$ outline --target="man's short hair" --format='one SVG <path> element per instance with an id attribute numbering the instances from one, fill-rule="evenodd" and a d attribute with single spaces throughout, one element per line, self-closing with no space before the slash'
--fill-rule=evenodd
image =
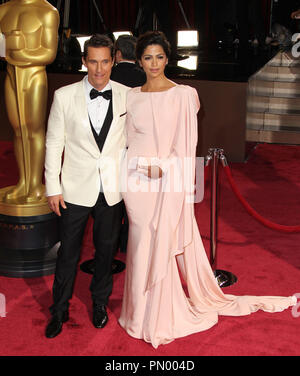
<path id="1" fill-rule="evenodd" d="M 120 35 L 115 43 L 115 51 L 120 51 L 123 59 L 131 61 L 136 61 L 136 54 L 135 52 L 137 39 L 133 36 L 129 35 Z"/>
<path id="2" fill-rule="evenodd" d="M 84 46 L 83 58 L 86 59 L 86 58 L 88 54 L 88 48 L 91 47 L 97 48 L 102 47 L 107 47 L 110 49 L 112 60 L 114 57 L 114 45 L 112 40 L 107 36 L 103 34 L 94 34 L 91 38 L 85 41 Z"/>

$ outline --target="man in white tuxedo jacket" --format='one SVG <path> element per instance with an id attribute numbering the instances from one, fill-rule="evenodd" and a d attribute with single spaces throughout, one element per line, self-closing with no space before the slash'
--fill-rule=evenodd
<path id="1" fill-rule="evenodd" d="M 68 320 L 69 301 L 73 292 L 73 288 L 85 227 L 90 215 L 94 218 L 93 238 L 95 249 L 95 270 L 90 287 L 93 303 L 93 323 L 96 328 L 104 328 L 108 319 L 106 307 L 112 288 L 112 278 L 111 267 L 115 251 L 117 247 L 122 218 L 122 200 L 119 187 L 120 165 L 124 154 L 126 142 L 125 128 L 126 112 L 126 95 L 129 88 L 109 79 L 114 61 L 114 52 L 112 40 L 103 35 L 95 35 L 85 43 L 83 62 L 89 72 L 82 81 L 58 89 L 55 93 L 49 117 L 46 141 L 45 178 L 47 195 L 49 206 L 60 218 L 61 232 L 61 244 L 58 254 L 53 290 L 53 304 L 50 308 L 52 317 L 46 328 L 46 337 L 53 338 L 61 332 L 63 324 Z"/>

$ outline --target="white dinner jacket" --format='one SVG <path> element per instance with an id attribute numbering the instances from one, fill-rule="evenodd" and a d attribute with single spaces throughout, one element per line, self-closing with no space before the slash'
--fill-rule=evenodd
<path id="1" fill-rule="evenodd" d="M 126 139 L 125 129 L 126 111 L 126 94 L 130 88 L 110 80 L 113 96 L 112 102 L 113 108 L 113 119 L 104 145 L 101 154 L 93 135 L 88 114 L 84 79 L 82 81 L 63 87 L 55 91 L 48 122 L 46 138 L 45 173 L 46 196 L 61 193 L 65 201 L 78 205 L 90 207 L 96 203 L 100 189 L 100 182 L 99 173 L 101 177 L 102 187 L 108 205 L 113 205 L 121 201 L 120 186 L 120 165 L 125 153 Z"/>

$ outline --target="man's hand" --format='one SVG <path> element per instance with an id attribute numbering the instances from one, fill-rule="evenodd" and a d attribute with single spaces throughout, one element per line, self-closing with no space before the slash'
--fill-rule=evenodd
<path id="1" fill-rule="evenodd" d="M 61 216 L 60 207 L 61 206 L 65 209 L 67 208 L 64 201 L 63 197 L 60 193 L 60 195 L 49 196 L 47 197 L 49 208 L 55 213 L 59 216 Z"/>

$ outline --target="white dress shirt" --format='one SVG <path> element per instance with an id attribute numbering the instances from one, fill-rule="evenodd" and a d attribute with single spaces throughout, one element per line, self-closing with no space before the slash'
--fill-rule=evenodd
<path id="1" fill-rule="evenodd" d="M 99 135 L 102 127 L 104 123 L 107 113 L 109 107 L 110 101 L 100 96 L 97 97 L 92 100 L 90 97 L 90 91 L 93 89 L 98 90 L 92 86 L 88 80 L 88 76 L 84 76 L 84 81 L 85 79 L 86 96 L 88 111 L 89 116 L 92 123 L 93 127 L 98 135 Z M 101 92 L 112 89 L 109 81 L 108 83 L 101 91 Z M 102 187 L 101 176 L 100 177 L 100 191 L 103 191 Z"/>
<path id="2" fill-rule="evenodd" d="M 90 98 L 90 92 L 94 87 L 90 84 L 88 80 L 88 75 L 83 79 L 85 80 L 86 96 L 88 111 L 89 116 L 93 126 L 98 136 L 100 132 L 107 114 L 108 109 L 109 107 L 110 101 L 100 96 L 97 97 L 92 100 Z M 107 90 L 111 90 L 111 85 L 108 81 L 108 84 L 100 91 L 102 92 Z"/>

